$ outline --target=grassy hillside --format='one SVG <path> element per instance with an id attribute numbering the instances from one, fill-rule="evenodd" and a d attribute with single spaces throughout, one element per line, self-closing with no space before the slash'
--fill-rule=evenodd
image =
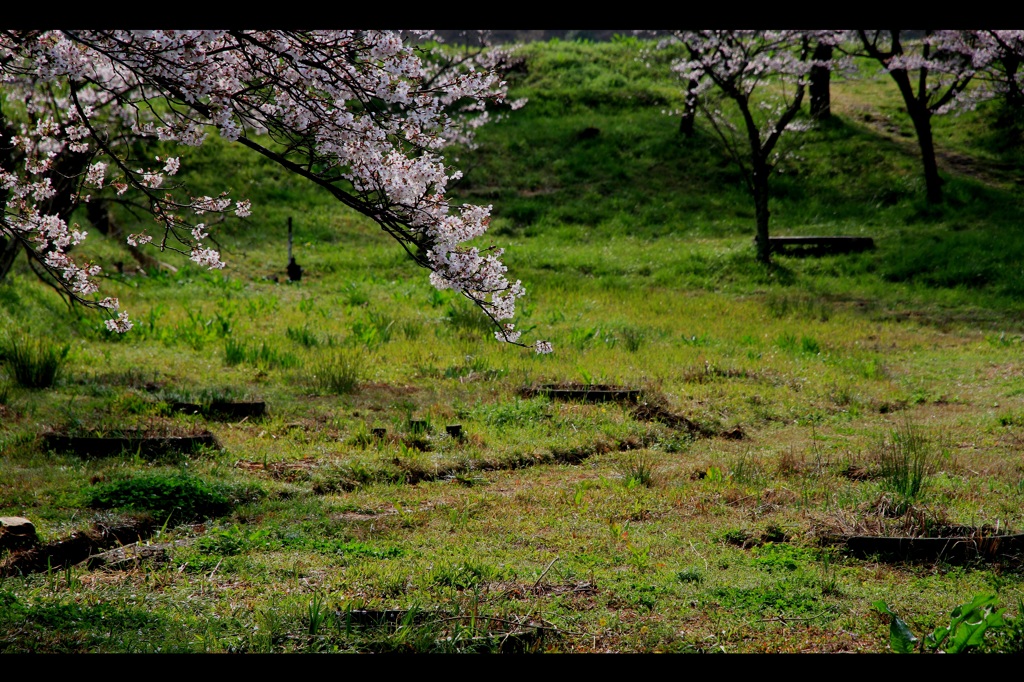
<path id="1" fill-rule="evenodd" d="M 130 335 L 114 338 L 94 315 L 72 313 L 21 264 L 0 287 L 0 516 L 26 516 L 46 544 L 101 527 L 132 526 L 164 556 L 100 568 L 54 558 L 31 569 L 0 549 L 0 651 L 886 651 L 890 618 L 871 605 L 883 599 L 920 634 L 948 621 L 949 611 L 980 593 L 995 593 L 1015 625 L 986 640 L 988 649 L 1021 650 L 1021 563 L 1016 556 L 900 562 L 858 558 L 831 538 L 860 534 L 919 535 L 962 526 L 1024 532 L 1024 395 L 1020 141 L 995 105 L 935 122 L 948 202 L 926 206 L 915 142 L 893 85 L 880 77 L 838 79 L 833 85 L 834 120 L 793 137 L 773 186 L 772 233 L 872 235 L 876 251 L 809 259 L 782 256 L 767 270 L 753 260 L 753 208 L 739 173 L 705 123 L 691 140 L 678 135 L 679 86 L 662 55 L 643 55 L 636 39 L 606 43 L 532 43 L 509 81 L 530 104 L 480 131 L 478 148 L 449 150 L 465 175 L 452 194 L 459 201 L 492 204 L 495 218 L 482 242 L 506 247 L 509 274 L 528 289 L 516 321 L 530 339 L 550 339 L 556 352 L 542 357 L 496 343 L 485 319 L 449 292 L 436 291 L 403 251 L 374 224 L 248 152 L 215 140 L 182 160 L 182 178 L 198 193 L 252 199 L 253 217 L 216 227 L 228 269 L 210 274 L 170 255 L 156 255 L 177 269 L 139 272 L 120 244 L 93 234 L 84 246 L 111 273 L 103 285 L 137 321 Z M 46 445 L 50 431 L 67 436 L 215 436 L 218 444 L 181 455 L 134 450 L 102 457 Z M 17 356 L 34 336 L 65 362 L 52 388 L 26 388 L 16 380 Z M 642 391 L 638 400 L 597 403 L 559 400 L 534 389 L 551 383 L 618 385 Z M 172 411 L 175 401 L 209 406 L 213 400 L 265 400 L 266 417 L 225 419 Z M 302 282 L 285 281 L 287 218 L 292 217 Z M 919 488 L 899 475 L 902 455 L 919 464 Z M 145 225 L 125 211 L 116 215 L 127 233 Z"/>
<path id="2" fill-rule="evenodd" d="M 506 121 L 482 131 L 480 151 L 468 158 L 469 172 L 459 191 L 468 200 L 494 202 L 498 234 L 553 237 L 561 247 L 582 234 L 643 240 L 720 238 L 753 239 L 753 205 L 738 170 L 708 125 L 699 123 L 693 140 L 677 134 L 677 120 L 663 112 L 679 108 L 680 87 L 663 63 L 642 64 L 634 41 L 592 45 L 575 43 L 532 44 L 523 50 L 526 73 L 516 74 L 514 95 L 528 97 L 531 104 Z M 970 115 L 935 117 L 935 127 L 948 200 L 940 210 L 925 204 L 917 143 L 894 85 L 864 62 L 859 77 L 833 79 L 834 118 L 812 130 L 782 138 L 784 159 L 772 181 L 772 234 L 825 234 L 874 236 L 880 249 L 869 258 L 783 263 L 792 283 L 804 287 L 824 272 L 841 268 L 843 282 L 826 280 L 829 288 L 870 287 L 873 297 L 890 290 L 904 297 L 910 289 L 943 300 L 959 286 L 997 306 L 1013 307 L 1020 290 L 1021 241 L 1016 226 L 1020 210 L 1021 150 L 1019 134 L 996 124 L 1002 113 L 995 102 Z M 737 242 L 736 258 L 747 258 L 750 250 Z M 699 278 L 711 275 L 691 265 Z"/>

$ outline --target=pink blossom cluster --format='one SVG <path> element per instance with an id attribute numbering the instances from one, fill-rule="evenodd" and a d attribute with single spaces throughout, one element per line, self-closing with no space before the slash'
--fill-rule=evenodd
<path id="1" fill-rule="evenodd" d="M 915 97 L 934 114 L 957 113 L 975 108 L 979 102 L 990 98 L 995 94 L 989 86 L 968 87 L 972 80 L 989 70 L 998 59 L 1000 52 L 997 37 L 1000 33 L 1007 38 L 1018 31 L 935 30 L 926 32 L 925 36 L 912 44 L 903 45 L 898 32 L 886 31 L 861 31 L 862 41 L 867 52 L 880 60 L 886 71 L 903 71 L 912 74 L 911 78 L 920 88 Z"/>
<path id="2" fill-rule="evenodd" d="M 700 31 L 681 31 L 661 40 L 659 46 L 663 48 L 675 44 L 683 44 L 690 58 L 679 61 L 672 67 L 684 81 L 695 80 L 697 84 L 694 97 L 716 86 L 750 97 L 756 88 L 770 79 L 794 82 L 804 82 L 817 62 L 810 58 L 808 47 L 813 43 L 839 44 L 843 39 L 845 31 L 753 30 L 704 30 Z M 822 65 L 833 69 L 847 64 L 830 61 Z"/>
<path id="3" fill-rule="evenodd" d="M 74 206 L 112 188 L 118 197 L 132 190 L 157 223 L 152 233 L 131 234 L 129 243 L 179 251 L 207 268 L 224 267 L 218 252 L 206 243 L 211 213 L 251 216 L 252 203 L 223 195 L 194 197 L 170 180 L 183 164 L 181 157 L 138 159 L 131 143 L 141 137 L 198 147 L 214 128 L 222 138 L 239 142 L 324 188 L 346 205 L 374 219 L 431 272 L 432 283 L 465 294 L 498 324 L 497 338 L 520 345 L 511 320 L 524 288 L 506 278 L 500 250 L 466 245 L 486 232 L 491 207 L 450 206 L 445 196 L 447 184 L 459 175 L 447 166 L 441 150 L 486 120 L 486 103 L 505 101 L 505 85 L 482 59 L 440 69 L 397 33 L 386 31 L 0 31 L 0 80 L 6 101 L 0 123 L 15 132 L 9 139 L 19 153 L 17 165 L 0 159 L 0 186 L 7 191 L 0 231 L 32 245 L 35 258 L 75 300 L 114 311 L 118 306 L 84 299 L 96 290 L 90 278 L 99 272 L 94 264 L 77 265 L 65 250 L 86 234 L 65 223 Z M 54 188 L 57 162 L 76 171 Z M 131 323 L 120 315 L 107 326 L 123 332 Z M 539 353 L 550 347 L 542 342 L 533 346 Z M 56 96 L 38 97 L 43 88 Z"/>

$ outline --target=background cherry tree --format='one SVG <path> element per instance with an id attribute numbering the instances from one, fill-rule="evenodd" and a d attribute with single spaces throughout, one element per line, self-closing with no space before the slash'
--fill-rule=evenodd
<path id="1" fill-rule="evenodd" d="M 1024 102 L 1024 30 L 1002 30 L 986 29 L 966 31 L 963 40 L 973 50 L 972 61 L 977 67 L 981 68 L 975 77 L 979 84 L 972 92 L 975 99 L 982 97 L 992 97 L 1001 99 L 1005 106 L 1004 113 L 1008 115 L 1004 123 L 1018 124 Z"/>
<path id="2" fill-rule="evenodd" d="M 921 153 L 928 203 L 940 203 L 943 197 L 942 182 L 938 172 L 931 121 L 933 116 L 972 106 L 987 93 L 985 89 L 967 89 L 977 73 L 986 71 L 991 65 L 996 52 L 979 42 L 978 33 L 967 31 L 926 31 L 922 39 L 910 41 L 905 30 L 870 31 L 858 30 L 859 48 L 856 52 L 873 59 L 883 66 L 898 87 L 915 130 Z"/>
<path id="3" fill-rule="evenodd" d="M 769 179 L 778 159 L 777 146 L 785 131 L 805 127 L 806 123 L 797 120 L 812 67 L 831 69 L 835 64 L 831 61 L 814 60 L 813 54 L 818 44 L 835 45 L 841 38 L 841 32 L 813 31 L 704 30 L 676 32 L 661 45 L 682 44 L 687 56 L 676 63 L 673 67 L 686 85 L 686 110 L 682 119 L 692 127 L 692 116 L 698 107 L 704 112 L 732 158 L 740 167 L 755 204 L 757 256 L 761 262 L 770 263 L 769 234 Z M 742 119 L 743 129 L 738 131 L 711 94 L 717 94 L 730 101 Z"/>
<path id="4" fill-rule="evenodd" d="M 77 206 L 132 193 L 153 218 L 152 225 L 126 238 L 130 246 L 181 252 L 203 267 L 220 268 L 225 264 L 208 239 L 212 219 L 229 213 L 244 218 L 256 210 L 244 197 L 192 195 L 174 179 L 189 148 L 202 145 L 210 131 L 249 148 L 323 188 L 343 204 L 373 219 L 429 272 L 435 287 L 454 289 L 471 300 L 498 325 L 497 339 L 523 346 L 512 322 L 516 301 L 526 293 L 521 283 L 507 279 L 501 249 L 466 246 L 487 231 L 491 207 L 449 204 L 446 185 L 460 176 L 445 163 L 443 147 L 453 140 L 466 138 L 488 116 L 488 105 L 505 101 L 505 86 L 487 62 L 477 58 L 447 64 L 428 59 L 398 32 L 380 31 L 0 31 L 0 205 L 0 273 L 20 249 L 28 253 L 33 268 L 75 302 L 109 311 L 108 329 L 124 333 L 132 324 L 116 299 L 99 297 L 97 264 L 78 260 L 68 252 L 88 234 L 70 219 Z M 161 158 L 146 155 L 145 139 L 176 143 L 182 152 Z M 551 345 L 538 340 L 533 349 L 549 353 Z"/>

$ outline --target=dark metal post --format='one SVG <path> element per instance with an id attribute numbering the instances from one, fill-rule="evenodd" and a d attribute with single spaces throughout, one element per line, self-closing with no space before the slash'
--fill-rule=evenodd
<path id="1" fill-rule="evenodd" d="M 292 218 L 288 217 L 288 260 L 287 271 L 290 282 L 301 281 L 302 269 L 296 262 L 292 254 L 293 238 L 293 229 Z"/>

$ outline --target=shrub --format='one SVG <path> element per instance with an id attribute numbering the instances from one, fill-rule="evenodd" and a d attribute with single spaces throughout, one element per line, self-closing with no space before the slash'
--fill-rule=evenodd
<path id="1" fill-rule="evenodd" d="M 25 388 L 47 388 L 53 385 L 61 372 L 70 349 L 70 344 L 56 344 L 45 338 L 32 337 L 27 334 L 11 333 L 0 346 L 0 355 L 16 383 Z"/>

